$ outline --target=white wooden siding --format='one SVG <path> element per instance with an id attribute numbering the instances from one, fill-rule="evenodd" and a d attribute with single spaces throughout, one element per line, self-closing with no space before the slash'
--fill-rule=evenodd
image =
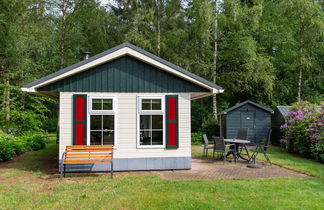
<path id="1" fill-rule="evenodd" d="M 115 128 L 117 139 L 115 139 L 116 147 L 114 155 L 115 158 L 133 158 L 156 157 L 191 157 L 191 115 L 190 111 L 191 103 L 189 93 L 133 93 L 86 93 L 90 95 L 103 96 L 116 96 L 117 102 L 117 112 L 115 116 L 117 119 L 117 124 Z M 179 96 L 179 149 L 169 149 L 153 148 L 145 149 L 136 147 L 137 135 L 136 125 L 137 121 L 137 96 L 143 96 L 148 95 L 152 96 L 157 95 L 175 95 L 175 94 Z M 60 151 L 59 155 L 60 159 L 65 149 L 66 145 L 73 145 L 72 132 L 72 98 L 73 94 L 81 94 L 83 93 L 61 92 L 60 95 L 60 146 L 59 144 Z"/>

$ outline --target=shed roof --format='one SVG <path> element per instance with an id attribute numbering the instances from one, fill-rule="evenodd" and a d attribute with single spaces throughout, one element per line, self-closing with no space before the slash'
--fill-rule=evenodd
<path id="1" fill-rule="evenodd" d="M 292 106 L 278 106 L 275 108 L 277 108 L 279 112 L 283 117 L 287 117 L 288 114 L 290 109 L 291 109 Z"/>
<path id="2" fill-rule="evenodd" d="M 256 107 L 268 112 L 273 113 L 273 110 L 269 109 L 258 104 L 249 100 L 245 101 L 241 103 L 227 109 L 220 113 L 223 114 L 227 114 L 227 113 L 232 111 L 240 107 L 245 105 L 246 104 L 250 104 Z"/>
<path id="3" fill-rule="evenodd" d="M 167 71 L 185 79 L 191 82 L 211 90 L 211 93 L 221 93 L 224 91 L 223 88 L 211 82 L 167 61 L 144 50 L 136 46 L 126 42 L 94 56 L 70 66 L 53 73 L 30 83 L 22 87 L 22 90 L 28 92 L 37 92 L 37 88 L 47 85 L 62 79 L 78 73 L 79 72 L 87 70 L 93 67 L 117 58 L 125 55 L 129 55 L 136 58 L 144 61 L 150 64 L 157 66 L 163 70 Z"/>

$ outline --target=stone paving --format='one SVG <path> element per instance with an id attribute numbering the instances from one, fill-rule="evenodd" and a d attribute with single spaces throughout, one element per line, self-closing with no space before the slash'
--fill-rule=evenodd
<path id="1" fill-rule="evenodd" d="M 239 160 L 237 163 L 231 162 L 226 161 L 225 165 L 221 160 L 204 159 L 198 158 L 192 158 L 192 170 L 181 170 L 165 171 L 161 171 L 157 172 L 161 177 L 161 178 L 173 180 L 180 180 L 203 179 L 216 179 L 239 178 L 259 178 L 282 177 L 309 177 L 309 176 L 298 172 L 275 165 L 265 165 L 261 168 L 246 168 L 247 162 Z"/>
<path id="2" fill-rule="evenodd" d="M 310 176 L 282 167 L 275 165 L 270 166 L 270 165 L 260 161 L 257 163 L 264 166 L 261 168 L 247 168 L 247 161 L 242 160 L 238 160 L 237 163 L 226 161 L 225 163 L 220 159 L 208 157 L 209 158 L 193 157 L 192 160 L 192 169 L 190 170 L 157 171 L 157 172 L 161 177 L 165 179 L 178 180 L 203 179 L 216 179 L 239 178 L 259 178 L 282 177 L 310 177 Z M 202 152 L 202 147 L 198 146 L 194 146 L 193 153 Z"/>

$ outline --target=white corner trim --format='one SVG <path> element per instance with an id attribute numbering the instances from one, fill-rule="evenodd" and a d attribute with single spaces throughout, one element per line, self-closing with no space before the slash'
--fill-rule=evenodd
<path id="1" fill-rule="evenodd" d="M 30 92 L 36 92 L 36 89 L 45 85 L 52 83 L 70 76 L 77 73 L 84 71 L 101 64 L 117 58 L 125 55 L 129 55 L 154 66 L 180 77 L 186 80 L 196 84 L 205 88 L 211 91 L 211 92 L 215 92 L 213 90 L 220 91 L 207 85 L 178 71 L 168 66 L 149 57 L 132 49 L 128 47 L 124 47 L 124 48 L 118 50 L 102 57 L 85 64 L 65 73 L 36 85 L 30 88 L 22 88 L 23 91 Z"/>

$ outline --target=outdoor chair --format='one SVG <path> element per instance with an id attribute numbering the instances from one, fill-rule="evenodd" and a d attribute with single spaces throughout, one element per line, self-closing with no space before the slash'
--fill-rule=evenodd
<path id="1" fill-rule="evenodd" d="M 248 140 L 248 128 L 240 128 L 237 130 L 237 134 L 236 139 L 247 140 Z M 247 149 L 245 145 L 244 144 L 244 148 L 249 158 L 249 156 L 248 149 Z M 240 153 L 242 152 L 243 148 L 243 147 L 241 144 L 239 149 L 238 147 Z"/>
<path id="2" fill-rule="evenodd" d="M 248 138 L 248 128 L 239 128 L 237 132 L 237 136 L 236 139 L 238 139 L 247 140 Z"/>
<path id="3" fill-rule="evenodd" d="M 234 161 L 236 162 L 236 158 L 237 156 L 236 152 L 236 148 L 235 144 L 225 144 L 224 139 L 223 137 L 213 137 L 214 143 L 214 149 L 213 158 L 215 152 L 219 152 L 222 153 L 224 164 L 226 160 L 227 153 L 231 152 L 232 153 L 234 157 Z"/>
<path id="4" fill-rule="evenodd" d="M 254 164 L 255 166 L 256 164 L 256 159 L 258 154 L 261 153 L 262 153 L 268 162 L 269 162 L 271 166 L 272 164 L 267 154 L 267 151 L 270 143 L 271 135 L 272 130 L 270 129 L 269 128 L 267 135 L 267 139 L 262 143 L 257 143 L 259 144 L 254 143 L 254 149 L 250 149 L 250 150 L 252 153 L 251 157 L 249 161 L 249 162 Z"/>
<path id="5" fill-rule="evenodd" d="M 207 157 L 208 153 L 209 148 L 210 149 L 214 149 L 214 145 L 210 146 L 210 143 L 208 139 L 206 134 L 203 134 L 204 148 L 203 153 L 203 157 Z"/>

